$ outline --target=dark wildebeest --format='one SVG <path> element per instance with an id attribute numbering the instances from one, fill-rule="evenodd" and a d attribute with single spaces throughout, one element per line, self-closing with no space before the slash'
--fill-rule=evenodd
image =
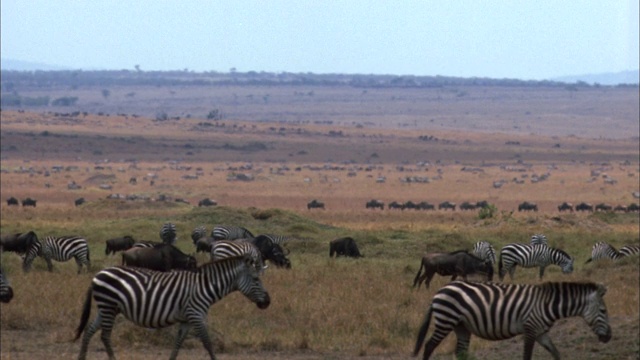
<path id="1" fill-rule="evenodd" d="M 315 199 L 313 200 L 307 204 L 308 211 L 309 209 L 316 208 L 325 209 L 325 204 Z"/>
<path id="2" fill-rule="evenodd" d="M 285 252 L 281 246 L 273 241 L 269 236 L 263 235 L 257 235 L 259 236 L 249 239 L 245 240 L 249 242 L 256 246 L 262 255 L 263 261 L 267 260 L 274 264 L 278 267 L 283 267 L 289 269 L 291 268 L 290 260 L 286 256 L 289 251 Z"/>
<path id="3" fill-rule="evenodd" d="M 74 203 L 76 207 L 81 205 L 85 203 L 86 202 L 84 198 L 83 197 L 76 199 L 74 202 Z"/>
<path id="4" fill-rule="evenodd" d="M 374 199 L 371 200 L 367 202 L 366 203 L 366 208 L 369 209 L 369 208 L 373 209 L 380 208 L 382 211 L 384 208 L 384 203 L 378 200 Z"/>
<path id="5" fill-rule="evenodd" d="M 519 203 L 518 210 L 519 212 L 524 211 L 532 211 L 536 212 L 538 211 L 538 207 L 537 204 L 526 201 L 520 204 Z"/>
<path id="6" fill-rule="evenodd" d="M 5 303 L 9 303 L 13 297 L 13 290 L 10 285 L 4 274 L 4 272 L 1 267 L 0 270 L 0 302 Z"/>
<path id="7" fill-rule="evenodd" d="M 36 207 L 36 200 L 29 197 L 23 200 L 22 201 L 22 206 L 24 207 L 29 206 Z"/>
<path id="8" fill-rule="evenodd" d="M 11 197 L 7 199 L 7 205 L 10 206 L 19 206 L 19 201 L 15 197 Z"/>
<path id="9" fill-rule="evenodd" d="M 425 282 L 426 288 L 429 288 L 430 282 L 436 273 L 442 276 L 452 276 L 451 281 L 455 280 L 458 276 L 462 276 L 465 281 L 468 275 L 478 273 L 485 274 L 488 281 L 492 281 L 493 275 L 493 267 L 491 263 L 471 254 L 466 250 L 459 250 L 448 253 L 435 253 L 425 254 L 422 259 L 420 268 L 414 279 L 413 287 L 419 287 L 422 282 Z"/>
<path id="10" fill-rule="evenodd" d="M 446 202 L 443 202 L 438 205 L 438 209 L 440 210 L 444 209 L 445 210 L 451 209 L 452 211 L 456 209 L 456 204 L 448 201 L 444 201 Z"/>
<path id="11" fill-rule="evenodd" d="M 483 201 L 479 201 L 476 203 L 476 207 L 482 209 L 489 207 L 490 204 L 485 200 L 481 200 Z"/>
<path id="12" fill-rule="evenodd" d="M 217 202 L 208 198 L 206 198 L 199 201 L 198 204 L 199 207 L 203 207 L 216 206 L 217 204 Z"/>
<path id="13" fill-rule="evenodd" d="M 612 211 L 613 207 L 610 205 L 604 203 L 600 203 L 595 206 L 595 211 L 599 211 L 608 212 Z"/>
<path id="14" fill-rule="evenodd" d="M 346 237 L 333 240 L 330 243 L 330 257 L 337 256 L 346 256 L 356 258 L 364 256 L 360 252 L 354 239 L 350 237 Z"/>
<path id="15" fill-rule="evenodd" d="M 428 203 L 430 202 L 423 201 L 417 204 L 416 205 L 418 210 L 435 210 L 435 205 Z"/>
<path id="16" fill-rule="evenodd" d="M 461 209 L 459 210 L 475 210 L 477 209 L 477 205 L 466 201 L 462 203 L 459 208 Z"/>
<path id="17" fill-rule="evenodd" d="M 142 267 L 153 270 L 166 272 L 175 269 L 193 270 L 197 268 L 197 262 L 194 256 L 185 254 L 173 245 L 167 244 L 162 244 L 157 246 L 148 248 L 132 248 L 122 253 L 122 265 Z"/>
<path id="18" fill-rule="evenodd" d="M 629 211 L 627 206 L 622 205 L 618 205 L 612 210 L 615 212 L 623 212 L 625 213 Z"/>
<path id="19" fill-rule="evenodd" d="M 639 205 L 635 203 L 632 203 L 627 207 L 627 211 L 630 212 L 639 212 L 640 210 L 640 205 Z"/>
<path id="20" fill-rule="evenodd" d="M 389 209 L 397 209 L 404 210 L 404 204 L 402 204 L 396 201 L 392 201 L 388 206 Z"/>
<path id="21" fill-rule="evenodd" d="M 106 245 L 105 254 L 107 255 L 114 254 L 118 251 L 125 251 L 133 247 L 135 241 L 133 237 L 128 235 L 122 236 L 124 237 L 110 239 L 105 241 Z"/>
<path id="22" fill-rule="evenodd" d="M 567 211 L 572 212 L 574 211 L 573 205 L 572 204 L 567 202 L 563 202 L 562 204 L 558 206 L 558 211 L 561 212 Z"/>
<path id="23" fill-rule="evenodd" d="M 578 211 L 582 212 L 586 211 L 589 212 L 593 212 L 593 205 L 589 204 L 590 203 L 581 202 L 580 204 L 576 205 L 575 210 Z"/>
<path id="24" fill-rule="evenodd" d="M 18 233 L 9 235 L 5 235 L 0 238 L 0 249 L 2 252 L 6 251 L 10 252 L 14 252 L 24 258 L 27 252 L 35 243 L 39 242 L 37 235 L 32 231 L 25 233 Z"/>

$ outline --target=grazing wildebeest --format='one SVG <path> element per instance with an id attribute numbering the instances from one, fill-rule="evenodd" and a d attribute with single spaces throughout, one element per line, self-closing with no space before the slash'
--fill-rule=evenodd
<path id="1" fill-rule="evenodd" d="M 524 211 L 532 211 L 536 212 L 538 211 L 538 207 L 537 204 L 526 201 L 520 204 L 519 203 L 518 210 L 519 212 Z"/>
<path id="2" fill-rule="evenodd" d="M 29 249 L 31 249 L 34 245 L 34 244 L 39 242 L 37 235 L 32 231 L 25 233 L 18 233 L 9 235 L 5 235 L 0 238 L 0 251 L 14 252 L 23 257 L 23 264 L 23 268 L 26 272 L 26 264 L 24 260 L 26 260 L 26 255 Z"/>
<path id="3" fill-rule="evenodd" d="M 493 267 L 491 263 L 471 254 L 466 250 L 460 250 L 448 253 L 431 253 L 425 254 L 422 258 L 420 267 L 414 279 L 413 287 L 419 287 L 422 282 L 425 282 L 426 288 L 429 288 L 430 282 L 436 273 L 442 276 L 452 276 L 451 280 L 453 281 L 460 275 L 465 281 L 468 275 L 479 273 L 487 275 L 487 281 L 491 281 L 493 277 Z"/>
<path id="4" fill-rule="evenodd" d="M 388 205 L 389 209 L 397 209 L 404 210 L 404 204 L 402 204 L 396 201 L 393 201 Z"/>
<path id="5" fill-rule="evenodd" d="M 483 201 L 479 201 L 476 203 L 476 207 L 481 209 L 489 207 L 490 204 L 485 200 L 481 200 Z"/>
<path id="6" fill-rule="evenodd" d="M 22 206 L 24 207 L 29 206 L 36 207 L 36 200 L 29 197 L 23 200 L 22 201 Z"/>
<path id="7" fill-rule="evenodd" d="M 105 254 L 107 255 L 114 254 L 118 251 L 125 251 L 133 247 L 135 241 L 133 237 L 129 235 L 124 236 L 119 238 L 115 238 L 109 239 L 105 241 L 106 245 Z"/>
<path id="8" fill-rule="evenodd" d="M 612 211 L 613 207 L 610 205 L 604 203 L 600 203 L 595 206 L 595 211 L 599 211 L 608 212 Z"/>
<path id="9" fill-rule="evenodd" d="M 330 243 L 330 257 L 337 256 L 346 256 L 356 258 L 364 256 L 360 252 L 354 239 L 350 237 L 346 237 L 333 240 Z"/>
<path id="10" fill-rule="evenodd" d="M 438 205 L 438 209 L 440 210 L 444 209 L 445 210 L 452 209 L 450 210 L 455 210 L 456 208 L 456 204 L 452 202 L 446 201 L 444 202 L 443 202 Z"/>
<path id="11" fill-rule="evenodd" d="M 422 210 L 435 210 L 435 205 L 428 203 L 430 202 L 423 201 L 417 204 L 417 209 Z"/>
<path id="12" fill-rule="evenodd" d="M 366 208 L 369 209 L 369 208 L 373 209 L 380 208 L 381 210 L 384 209 L 384 203 L 378 200 L 374 199 L 370 200 L 371 201 L 366 202 Z"/>
<path id="13" fill-rule="evenodd" d="M 10 206 L 19 206 L 19 201 L 15 197 L 11 197 L 7 199 L 7 205 Z"/>
<path id="14" fill-rule="evenodd" d="M 162 244 L 154 247 L 146 248 L 132 248 L 122 253 L 122 265 L 141 267 L 164 272 L 174 269 L 178 269 L 193 270 L 197 268 L 197 262 L 194 256 L 185 254 L 173 245 L 169 244 Z"/>
<path id="15" fill-rule="evenodd" d="M 86 202 L 84 198 L 82 197 L 77 199 L 74 202 L 75 206 L 79 206 L 85 203 Z"/>
<path id="16" fill-rule="evenodd" d="M 640 210 L 640 205 L 636 204 L 637 203 L 632 203 L 627 207 L 627 211 L 630 212 L 639 212 Z"/>
<path id="17" fill-rule="evenodd" d="M 418 210 L 418 208 L 417 204 L 410 200 L 403 204 L 403 208 L 406 209 Z"/>
<path id="18" fill-rule="evenodd" d="M 593 212 L 593 205 L 592 205 L 588 203 L 582 202 L 577 205 L 576 205 L 575 209 L 576 211 L 585 212 Z"/>
<path id="19" fill-rule="evenodd" d="M 460 210 L 475 210 L 477 209 L 477 205 L 466 201 L 459 206 Z"/>
<path id="20" fill-rule="evenodd" d="M 315 199 L 313 200 L 307 204 L 308 211 L 309 210 L 315 208 L 325 209 L 325 204 L 322 202 Z"/>
<path id="21" fill-rule="evenodd" d="M 574 208 L 572 204 L 567 202 L 563 202 L 562 204 L 558 206 L 558 211 L 561 212 L 567 211 L 572 212 L 574 211 Z"/>
<path id="22" fill-rule="evenodd" d="M 199 207 L 203 207 L 216 206 L 217 204 L 217 202 L 208 198 L 206 198 L 199 201 L 198 204 Z"/>
<path id="23" fill-rule="evenodd" d="M 257 247 L 260 252 L 262 256 L 264 261 L 268 260 L 272 263 L 279 267 L 283 267 L 288 269 L 292 268 L 291 267 L 290 259 L 286 258 L 288 251 L 285 253 L 284 249 L 278 244 L 273 241 L 269 236 L 263 235 L 258 235 L 257 237 L 253 238 L 247 240 Z"/>

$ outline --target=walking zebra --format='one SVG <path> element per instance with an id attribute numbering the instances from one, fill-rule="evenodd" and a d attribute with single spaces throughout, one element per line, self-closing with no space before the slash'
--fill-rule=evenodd
<path id="1" fill-rule="evenodd" d="M 29 271 L 33 260 L 38 256 L 43 257 L 47 263 L 49 272 L 53 271 L 52 259 L 61 262 L 65 262 L 74 257 L 78 267 L 78 274 L 81 272 L 83 264 L 89 272 L 90 262 L 89 250 L 86 239 L 78 236 L 67 236 L 57 237 L 49 236 L 44 238 L 42 242 L 38 241 L 33 243 L 24 260 L 24 267 L 25 271 Z"/>
<path id="2" fill-rule="evenodd" d="M 174 347 L 170 359 L 175 359 L 184 340 L 192 327 L 208 352 L 211 359 L 215 359 L 211 342 L 207 328 L 207 312 L 212 305 L 233 291 L 238 290 L 261 309 L 266 309 L 270 303 L 270 297 L 253 266 L 244 259 L 235 258 L 205 264 L 193 272 L 186 271 L 160 272 L 139 268 L 115 267 L 104 269 L 95 275 L 86 295 L 80 322 L 76 332 L 76 341 L 84 331 L 79 358 L 85 359 L 91 338 L 99 328 L 102 332 L 101 338 L 110 359 L 115 358 L 111 343 L 111 334 L 116 316 L 122 312 L 125 317 L 137 325 L 149 328 L 161 328 L 180 323 Z M 94 321 L 87 327 L 88 320 L 90 315 L 92 298 L 97 302 L 98 314 Z"/>
<path id="3" fill-rule="evenodd" d="M 617 251 L 614 247 L 609 244 L 605 242 L 598 242 L 593 245 L 592 249 L 591 256 L 586 262 L 586 263 L 603 259 L 607 259 L 616 260 L 622 257 L 621 253 Z"/>
<path id="4" fill-rule="evenodd" d="M 253 238 L 254 236 L 250 231 L 243 227 L 220 225 L 216 225 L 212 231 L 211 236 L 216 240 L 231 240 L 240 239 Z"/>
<path id="5" fill-rule="evenodd" d="M 0 302 L 7 303 L 9 303 L 13 297 L 13 290 L 10 285 L 4 274 L 4 272 L 2 268 L 0 268 Z"/>
<path id="6" fill-rule="evenodd" d="M 640 246 L 638 245 L 627 245 L 620 248 L 619 252 L 623 257 L 626 256 L 631 256 L 640 254 Z"/>
<path id="7" fill-rule="evenodd" d="M 545 268 L 549 265 L 554 264 L 560 266 L 564 274 L 573 272 L 573 264 L 574 260 L 565 252 L 559 249 L 552 248 L 542 244 L 536 245 L 514 244 L 507 244 L 501 250 L 498 264 L 499 268 L 499 277 L 501 282 L 508 271 L 512 281 L 515 271 L 515 267 L 519 265 L 525 268 L 536 267 L 540 267 L 539 278 L 542 279 Z"/>
<path id="8" fill-rule="evenodd" d="M 530 245 L 537 245 L 539 244 L 548 245 L 548 241 L 545 235 L 541 234 L 533 234 L 530 241 Z"/>
<path id="9" fill-rule="evenodd" d="M 475 243 L 473 247 L 472 254 L 489 263 L 493 266 L 496 262 L 496 258 L 495 251 L 493 247 L 489 242 L 485 241 L 480 241 Z"/>
<path id="10" fill-rule="evenodd" d="M 612 332 L 608 320 L 606 307 L 603 297 L 607 291 L 603 285 L 591 283 L 553 282 L 535 285 L 463 282 L 457 281 L 445 286 L 436 293 L 419 330 L 413 356 L 418 354 L 428 331 L 431 318 L 435 318 L 435 331 L 425 346 L 423 359 L 428 359 L 439 344 L 451 331 L 455 331 L 457 337 L 456 354 L 458 358 L 466 357 L 472 334 L 488 340 L 501 340 L 508 339 L 520 334 L 524 334 L 524 360 L 531 360 L 534 343 L 539 342 L 556 359 L 560 359 L 560 354 L 549 336 L 549 330 L 557 319 L 579 316 L 583 317 L 602 343 L 606 343 L 612 338 Z"/>

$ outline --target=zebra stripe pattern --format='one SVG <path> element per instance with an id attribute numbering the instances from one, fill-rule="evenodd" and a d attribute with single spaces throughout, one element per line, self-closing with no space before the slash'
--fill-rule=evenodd
<path id="1" fill-rule="evenodd" d="M 640 246 L 638 245 L 628 245 L 621 247 L 619 251 L 620 255 L 624 257 L 627 256 L 631 256 L 640 254 Z"/>
<path id="2" fill-rule="evenodd" d="M 164 223 L 160 231 L 160 239 L 161 237 L 163 243 L 174 244 L 177 239 L 176 236 L 176 228 L 175 224 L 169 223 Z"/>
<path id="3" fill-rule="evenodd" d="M 530 244 L 531 245 L 538 245 L 542 244 L 543 245 L 548 245 L 548 241 L 545 235 L 541 234 L 535 234 L 531 237 Z"/>
<path id="4" fill-rule="evenodd" d="M 13 290 L 5 276 L 2 268 L 0 268 L 0 302 L 5 303 L 9 303 L 13 297 Z"/>
<path id="5" fill-rule="evenodd" d="M 472 254 L 489 263 L 493 266 L 496 262 L 496 256 L 495 251 L 493 247 L 489 242 L 485 241 L 480 241 L 475 243 L 473 247 Z"/>
<path id="6" fill-rule="evenodd" d="M 207 312 L 212 305 L 233 291 L 238 290 L 261 309 L 267 308 L 270 303 L 270 298 L 255 270 L 245 259 L 227 259 L 222 261 L 209 263 L 200 267 L 194 272 L 187 271 L 159 272 L 140 268 L 114 267 L 104 269 L 95 275 L 87 293 L 79 326 L 76 331 L 76 341 L 84 331 L 79 358 L 85 359 L 91 337 L 101 328 L 102 334 L 101 338 L 110 359 L 114 358 L 110 337 L 116 316 L 120 313 L 137 325 L 150 328 L 162 328 L 177 323 L 181 323 L 170 359 L 175 359 L 180 347 L 192 327 L 208 352 L 211 359 L 215 359 L 207 328 Z M 97 302 L 98 314 L 94 321 L 87 327 L 88 320 L 90 315 L 92 298 Z"/>
<path id="7" fill-rule="evenodd" d="M 230 258 L 242 257 L 250 259 L 252 265 L 258 272 L 263 272 L 266 267 L 261 253 L 257 247 L 248 241 L 234 241 L 220 240 L 212 243 L 210 256 L 212 261 L 217 261 Z"/>
<path id="8" fill-rule="evenodd" d="M 249 230 L 243 227 L 231 226 L 218 225 L 213 228 L 211 236 L 216 240 L 231 240 L 240 239 L 253 238 L 254 236 Z"/>
<path id="9" fill-rule="evenodd" d="M 540 267 L 539 278 L 542 279 L 545 268 L 549 265 L 554 264 L 560 266 L 564 274 L 573 272 L 573 264 L 574 260 L 565 252 L 559 249 L 552 248 L 545 245 L 508 244 L 503 247 L 500 254 L 499 264 L 499 277 L 501 282 L 508 271 L 512 281 L 516 266 L 519 265 L 525 268 L 536 267 Z"/>
<path id="10" fill-rule="evenodd" d="M 287 242 L 292 241 L 293 237 L 285 235 L 265 234 L 262 235 L 268 238 L 274 243 L 279 245 L 282 246 Z"/>
<path id="11" fill-rule="evenodd" d="M 58 237 L 48 236 L 43 239 L 42 242 L 38 241 L 33 243 L 24 260 L 24 265 L 25 271 L 29 270 L 34 259 L 38 256 L 42 256 L 47 263 L 48 271 L 53 271 L 52 259 L 59 262 L 65 262 L 74 257 L 78 268 L 78 274 L 82 271 L 83 264 L 89 272 L 90 262 L 89 249 L 85 238 L 77 236 L 68 236 Z"/>
<path id="12" fill-rule="evenodd" d="M 609 244 L 605 242 L 598 242 L 593 245 L 592 250 L 591 256 L 586 262 L 586 263 L 603 259 L 607 259 L 616 260 L 622 257 L 622 256 L 614 247 Z"/>
<path id="13" fill-rule="evenodd" d="M 198 240 L 204 237 L 206 237 L 206 227 L 204 226 L 199 226 L 195 228 L 194 229 L 191 234 L 191 238 L 192 238 L 194 244 L 196 244 Z"/>
<path id="14" fill-rule="evenodd" d="M 557 359 L 561 356 L 549 336 L 549 331 L 555 321 L 564 318 L 582 316 L 601 342 L 607 343 L 611 338 L 612 333 L 603 296 L 607 290 L 602 284 L 561 282 L 534 285 L 463 282 L 457 281 L 447 285 L 439 290 L 434 297 L 419 331 L 413 355 L 418 355 L 428 331 L 431 319 L 434 318 L 435 331 L 425 346 L 423 359 L 428 359 L 439 344 L 451 331 L 455 331 L 457 337 L 456 354 L 458 358 L 467 357 L 471 334 L 489 340 L 503 340 L 524 334 L 524 359 L 530 360 L 535 342 L 539 343 Z"/>

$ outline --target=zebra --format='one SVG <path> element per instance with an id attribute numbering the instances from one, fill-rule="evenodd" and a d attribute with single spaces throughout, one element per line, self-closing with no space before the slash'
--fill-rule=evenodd
<path id="1" fill-rule="evenodd" d="M 63 236 L 61 237 L 47 236 L 41 242 L 39 241 L 33 243 L 24 260 L 24 267 L 25 271 L 29 271 L 33 260 L 38 256 L 43 257 L 47 263 L 49 272 L 53 271 L 52 259 L 60 262 L 64 262 L 74 258 L 78 267 L 78 274 L 80 274 L 84 264 L 88 273 L 90 266 L 90 258 L 89 249 L 87 244 L 87 240 L 79 236 Z"/>
<path id="2" fill-rule="evenodd" d="M 553 264 L 560 266 L 565 274 L 572 272 L 574 259 L 570 257 L 567 253 L 560 249 L 552 248 L 542 244 L 536 245 L 514 244 L 507 244 L 501 250 L 498 264 L 499 270 L 499 277 L 501 282 L 508 271 L 512 281 L 515 270 L 515 266 L 519 265 L 525 268 L 534 267 L 540 267 L 539 278 L 542 279 L 545 269 L 548 265 Z"/>
<path id="3" fill-rule="evenodd" d="M 535 245 L 539 244 L 548 245 L 548 241 L 545 235 L 541 234 L 533 234 L 530 241 L 530 245 Z"/>
<path id="4" fill-rule="evenodd" d="M 495 251 L 493 247 L 489 242 L 485 241 L 480 241 L 475 243 L 473 247 L 472 254 L 489 263 L 493 266 L 496 262 L 496 258 Z"/>
<path id="5" fill-rule="evenodd" d="M 212 243 L 210 255 L 212 261 L 217 261 L 229 258 L 240 257 L 244 257 L 250 259 L 252 266 L 261 273 L 266 269 L 262 255 L 257 247 L 249 241 L 236 241 L 220 240 Z"/>
<path id="6" fill-rule="evenodd" d="M 638 245 L 627 245 L 620 248 L 619 252 L 623 257 L 636 255 L 640 254 L 640 246 Z"/>
<path id="7" fill-rule="evenodd" d="M 110 339 L 116 316 L 122 312 L 125 317 L 137 325 L 149 328 L 164 328 L 176 323 L 180 325 L 170 359 L 175 359 L 184 340 L 192 327 L 208 352 L 211 359 L 215 359 L 211 342 L 207 328 L 207 312 L 212 305 L 233 291 L 238 290 L 261 309 L 266 309 L 270 304 L 270 297 L 253 266 L 247 259 L 233 258 L 205 264 L 199 267 L 195 272 L 185 271 L 161 272 L 140 268 L 114 267 L 103 269 L 95 275 L 87 292 L 79 325 L 76 330 L 75 342 L 84 333 L 79 356 L 81 360 L 86 358 L 89 342 L 99 328 L 102 332 L 101 338 L 110 359 L 115 358 Z M 90 314 L 92 298 L 97 302 L 98 316 L 87 326 Z"/>
<path id="8" fill-rule="evenodd" d="M 193 241 L 194 245 L 196 244 L 199 239 L 206 237 L 206 227 L 202 225 L 195 228 L 194 229 L 191 234 L 191 237 Z"/>
<path id="9" fill-rule="evenodd" d="M 435 331 L 424 347 L 423 359 L 428 359 L 439 344 L 451 331 L 455 331 L 457 337 L 456 354 L 458 358 L 466 357 L 472 334 L 488 340 L 503 340 L 524 334 L 524 360 L 532 359 L 533 347 L 536 341 L 552 354 L 554 359 L 560 359 L 560 354 L 549 336 L 549 331 L 555 321 L 562 318 L 582 316 L 602 343 L 608 342 L 613 335 L 608 320 L 606 305 L 603 299 L 607 289 L 604 285 L 587 282 L 549 282 L 537 285 L 464 282 L 456 281 L 441 288 L 435 295 L 419 330 L 413 356 L 418 354 L 428 331 L 431 318 L 435 318 Z"/>
<path id="10" fill-rule="evenodd" d="M 13 290 L 5 276 L 2 268 L 0 268 L 0 302 L 5 303 L 9 303 L 13 297 Z"/>
<path id="11" fill-rule="evenodd" d="M 211 236 L 216 240 L 231 240 L 240 239 L 253 238 L 254 236 L 249 230 L 243 227 L 220 225 L 216 225 L 212 231 Z"/>
<path id="12" fill-rule="evenodd" d="M 591 257 L 585 262 L 588 263 L 592 261 L 596 261 L 602 259 L 606 259 L 617 260 L 623 256 L 623 255 L 612 246 L 605 242 L 598 242 L 593 245 L 591 255 Z"/>
<path id="13" fill-rule="evenodd" d="M 160 237 L 163 243 L 174 244 L 177 239 L 176 234 L 176 228 L 175 224 L 171 223 L 165 223 L 161 228 L 160 233 Z"/>

